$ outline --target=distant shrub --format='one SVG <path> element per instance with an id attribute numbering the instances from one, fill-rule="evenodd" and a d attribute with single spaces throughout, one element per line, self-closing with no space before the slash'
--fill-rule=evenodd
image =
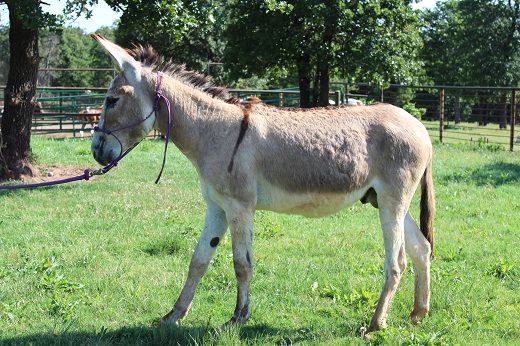
<path id="1" fill-rule="evenodd" d="M 426 110 L 425 108 L 417 108 L 415 105 L 415 103 L 409 103 L 411 102 L 404 104 L 402 108 L 412 115 L 413 116 L 418 119 L 421 120 L 423 115 L 425 114 Z"/>

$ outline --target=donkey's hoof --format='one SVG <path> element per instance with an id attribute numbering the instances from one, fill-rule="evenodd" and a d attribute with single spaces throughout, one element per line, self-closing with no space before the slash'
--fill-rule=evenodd
<path id="1" fill-rule="evenodd" d="M 175 314 L 174 309 L 167 314 L 162 317 L 160 321 L 162 325 L 173 325 L 178 326 L 179 324 L 179 318 L 175 318 Z"/>
<path id="2" fill-rule="evenodd" d="M 415 325 L 417 324 L 427 315 L 428 309 L 425 308 L 425 309 L 416 310 L 416 309 L 413 310 L 409 317 L 411 321 L 411 323 Z"/>
<path id="3" fill-rule="evenodd" d="M 245 318 L 236 318 L 234 315 L 228 322 L 224 323 L 221 327 L 222 329 L 226 329 L 235 327 L 239 327 L 247 323 L 249 317 Z"/>
<path id="4" fill-rule="evenodd" d="M 166 318 L 166 316 L 163 316 L 160 320 L 161 324 L 164 325 L 173 325 L 177 326 L 179 325 L 178 321 L 171 319 Z"/>
<path id="5" fill-rule="evenodd" d="M 163 316 L 160 320 L 160 321 L 162 325 L 166 325 L 179 326 L 179 324 L 178 320 L 171 320 L 167 319 L 164 317 Z"/>
<path id="6" fill-rule="evenodd" d="M 372 320 L 368 329 L 367 328 L 365 334 L 368 335 L 369 335 L 369 333 L 375 332 L 386 329 L 387 327 L 386 319 L 382 319 L 378 320 Z"/>

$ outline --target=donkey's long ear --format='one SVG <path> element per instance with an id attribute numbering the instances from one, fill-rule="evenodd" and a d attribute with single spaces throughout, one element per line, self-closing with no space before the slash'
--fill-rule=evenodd
<path id="1" fill-rule="evenodd" d="M 131 82 L 140 80 L 141 64 L 128 54 L 123 48 L 118 45 L 111 42 L 101 35 L 102 34 L 93 33 L 89 35 L 96 41 L 107 51 L 114 61 L 125 73 L 126 78 Z"/>

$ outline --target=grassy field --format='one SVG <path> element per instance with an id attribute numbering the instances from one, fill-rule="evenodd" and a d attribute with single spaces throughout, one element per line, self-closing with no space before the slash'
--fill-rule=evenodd
<path id="1" fill-rule="evenodd" d="M 383 283 L 383 246 L 377 211 L 368 205 L 355 204 L 352 208 L 323 219 L 313 219 L 262 212 L 257 213 L 255 235 L 255 276 L 252 283 L 252 316 L 246 327 L 223 330 L 218 327 L 230 318 L 234 308 L 236 289 L 229 236 L 224 240 L 199 288 L 189 315 L 180 327 L 163 326 L 158 323 L 160 316 L 169 311 L 184 283 L 190 258 L 203 223 L 204 207 L 194 168 L 173 146 L 169 151 L 165 172 L 159 185 L 153 183 L 160 168 L 163 147 L 161 142 L 145 141 L 106 176 L 58 187 L 0 193 L 0 345 L 291 345 L 457 345 L 517 345 L 520 337 L 520 153 L 463 146 L 434 145 L 434 170 L 438 207 L 435 226 L 436 238 L 435 258 L 432 263 L 432 298 L 430 314 L 419 326 L 412 326 L 407 320 L 413 301 L 413 267 L 409 264 L 389 314 L 388 328 L 371 340 L 361 339 L 361 328 L 368 325 Z M 80 174 L 86 168 L 99 168 L 90 155 L 89 141 L 34 139 L 32 143 L 37 165 L 50 172 L 55 165 L 68 165 Z M 412 214 L 418 215 L 418 198 L 414 199 Z"/>

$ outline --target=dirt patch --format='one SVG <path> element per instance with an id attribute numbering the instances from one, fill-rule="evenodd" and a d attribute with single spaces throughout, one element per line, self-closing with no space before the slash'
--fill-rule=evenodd
<path id="1" fill-rule="evenodd" d="M 64 179 L 81 175 L 83 174 L 86 168 L 80 166 L 58 165 L 39 165 L 33 167 L 35 175 L 33 177 L 27 176 L 22 176 L 22 181 L 26 183 L 38 183 L 51 181 Z M 6 182 L 1 180 L 0 180 L 0 183 Z"/>
<path id="2" fill-rule="evenodd" d="M 38 181 L 42 182 L 63 179 L 75 176 L 82 175 L 87 168 L 79 166 L 55 165 L 48 166 L 37 166 L 36 168 L 40 173 L 40 177 L 37 177 Z"/>

